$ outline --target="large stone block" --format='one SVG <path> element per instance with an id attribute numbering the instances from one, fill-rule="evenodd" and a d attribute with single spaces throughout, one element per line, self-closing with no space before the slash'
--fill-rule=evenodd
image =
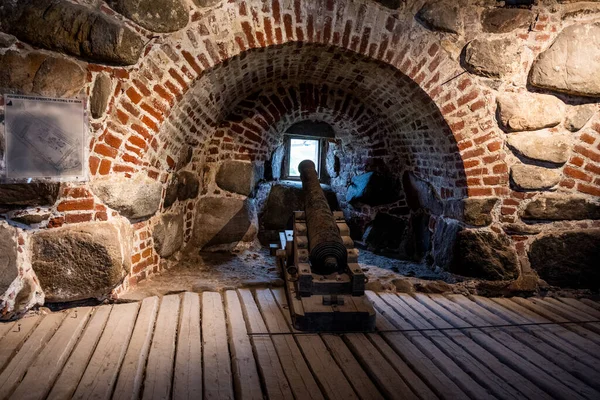
<path id="1" fill-rule="evenodd" d="M 598 3 L 598 0 L 593 1 L 577 1 L 572 4 L 564 4 L 562 7 L 562 19 L 564 20 L 571 19 L 596 18 L 599 13 L 600 15 L 600 3 Z M 564 3 L 566 1 L 560 1 Z M 566 2 L 570 3 L 569 1 Z"/>
<path id="2" fill-rule="evenodd" d="M 493 220 L 491 213 L 498 200 L 497 198 L 468 198 L 463 200 L 463 221 L 464 223 L 476 226 L 482 226 L 489 225 Z"/>
<path id="3" fill-rule="evenodd" d="M 416 211 L 422 208 L 426 209 L 435 215 L 440 215 L 443 211 L 443 202 L 432 185 L 428 182 L 420 179 L 411 172 L 406 171 L 402 178 L 402 183 L 408 205 L 412 209 Z"/>
<path id="4" fill-rule="evenodd" d="M 18 277 L 20 278 L 14 280 L 8 289 L 3 295 L 0 291 L 0 320 L 13 320 L 21 317 L 34 306 L 43 306 L 45 299 L 44 294 L 33 271 L 29 268 L 28 271 Z"/>
<path id="5" fill-rule="evenodd" d="M 470 277 L 480 278 L 488 280 L 508 280 L 517 278 L 519 273 L 519 266 L 516 252 L 512 246 L 508 236 L 504 234 L 497 234 L 490 231 L 470 230 L 466 229 L 458 232 L 456 246 L 454 250 L 454 260 L 452 264 L 452 272 L 462 275 Z"/>
<path id="6" fill-rule="evenodd" d="M 369 250 L 379 253 L 383 253 L 390 256 L 404 256 L 405 251 L 404 247 L 406 243 L 408 227 L 408 223 L 406 219 L 400 218 L 384 213 L 378 213 L 366 230 L 363 236 L 363 242 L 368 246 Z"/>
<path id="7" fill-rule="evenodd" d="M 565 127 L 572 132 L 576 132 L 585 126 L 585 125 L 591 118 L 598 109 L 598 104 L 586 104 L 572 107 L 567 111 L 565 121 Z"/>
<path id="8" fill-rule="evenodd" d="M 520 214 L 522 219 L 531 220 L 575 220 L 600 219 L 600 202 L 583 196 L 555 193 L 557 194 L 545 194 L 537 197 L 527 204 Z"/>
<path id="9" fill-rule="evenodd" d="M 143 174 L 139 174 L 130 178 L 120 175 L 116 175 L 98 179 L 92 182 L 91 186 L 94 193 L 106 204 L 117 211 L 122 215 L 130 219 L 138 219 L 148 217 L 154 214 L 158 209 L 160 204 L 162 193 L 162 184 L 150 178 Z"/>
<path id="10" fill-rule="evenodd" d="M 200 187 L 200 182 L 197 174 L 189 171 L 180 171 L 177 175 L 177 180 L 178 184 L 177 189 L 177 196 L 178 200 L 183 201 L 196 198 L 198 196 Z"/>
<path id="11" fill-rule="evenodd" d="M 46 301 L 57 302 L 73 301 L 90 298 L 102 298 L 108 296 L 113 288 L 117 286 L 130 268 L 131 264 L 132 233 L 128 223 L 121 222 L 92 222 L 39 232 L 33 235 L 32 244 L 32 265 L 46 296 Z"/>
<path id="12" fill-rule="evenodd" d="M 165 33 L 177 31 L 185 27 L 188 24 L 189 14 L 187 6 L 180 0 L 108 0 L 108 4 L 118 12 L 145 28 L 151 31 Z"/>
<path id="13" fill-rule="evenodd" d="M 453 33 L 457 34 L 462 32 L 463 28 L 463 24 L 460 4 L 453 1 L 429 1 L 419 10 L 415 17 L 429 29 L 439 31 Z"/>
<path id="14" fill-rule="evenodd" d="M 600 229 L 583 229 L 580 230 L 548 234 L 537 239 L 532 243 L 528 252 L 531 267 L 549 284 L 563 287 L 600 289 L 600 270 L 599 266 L 600 254 Z"/>
<path id="15" fill-rule="evenodd" d="M 211 7 L 216 5 L 222 2 L 224 0 L 193 0 L 194 4 L 197 6 L 202 8 L 207 7 Z"/>
<path id="16" fill-rule="evenodd" d="M 535 160 L 549 162 L 559 164 L 564 164 L 569 158 L 569 150 L 571 146 L 571 136 L 567 134 L 552 133 L 548 131 L 539 131 L 537 132 L 526 132 L 510 135 L 507 139 L 507 144 L 525 157 Z"/>
<path id="17" fill-rule="evenodd" d="M 27 93 L 31 93 L 33 89 L 33 81 L 37 72 L 42 64 L 48 56 L 40 52 L 31 52 L 26 54 L 22 54 L 14 50 L 10 50 L 0 56 L 0 64 L 2 67 L 0 70 L 0 86 L 10 88 Z"/>
<path id="18" fill-rule="evenodd" d="M 499 95 L 497 99 L 499 120 L 502 126 L 505 130 L 510 132 L 519 131 L 531 131 L 558 125 L 563 120 L 564 110 L 564 103 L 554 96 L 541 94 L 513 93 L 507 93 Z"/>
<path id="19" fill-rule="evenodd" d="M 331 143 L 329 143 L 327 150 L 325 164 L 325 169 L 326 175 L 330 178 L 336 178 L 340 176 L 341 166 L 341 161 L 338 155 L 339 151 L 340 153 L 339 145 Z"/>
<path id="20" fill-rule="evenodd" d="M 240 242 L 248 242 L 255 239 L 257 232 L 257 228 L 254 222 L 254 208 L 250 200 L 243 200 L 235 198 L 215 197 L 203 197 L 198 200 L 196 207 L 196 212 L 193 235 L 191 241 L 193 245 L 201 249 L 215 246 L 235 243 Z"/>
<path id="21" fill-rule="evenodd" d="M 165 197 L 164 195 L 163 205 L 165 209 L 169 208 L 177 201 L 179 184 L 178 177 L 175 173 L 171 179 L 165 191 Z"/>
<path id="22" fill-rule="evenodd" d="M 22 211 L 13 213 L 10 217 L 11 220 L 24 224 L 29 225 L 39 224 L 46 220 L 48 220 L 52 214 L 50 209 L 29 208 Z"/>
<path id="23" fill-rule="evenodd" d="M 78 64 L 68 59 L 57 57 L 48 57 L 41 65 L 34 78 L 32 92 L 42 94 L 53 97 L 72 96 L 78 95 L 85 83 L 85 72 Z"/>
<path id="24" fill-rule="evenodd" d="M 199 144 L 191 144 L 189 143 L 181 147 L 179 154 L 177 158 L 177 162 L 175 170 L 180 170 L 187 166 L 191 162 L 194 152 L 194 148 Z"/>
<path id="25" fill-rule="evenodd" d="M 432 235 L 429 229 L 430 214 L 426 212 L 419 212 L 417 213 L 412 213 L 410 216 L 408 228 L 408 233 L 404 250 L 407 259 L 416 261 L 420 261 L 430 252 L 432 244 Z"/>
<path id="26" fill-rule="evenodd" d="M 480 39 L 475 39 L 467 44 L 464 50 L 464 64 L 466 69 L 472 73 L 486 77 L 495 78 L 502 78 L 515 73 L 520 67 L 521 50 L 512 39 L 492 39 L 488 40 Z"/>
<path id="27" fill-rule="evenodd" d="M 179 250 L 183 246 L 184 224 L 183 214 L 179 213 L 180 214 L 165 214 L 161 215 L 160 219 L 156 226 L 154 227 L 153 234 L 154 247 L 159 255 L 164 258 L 168 258 Z"/>
<path id="28" fill-rule="evenodd" d="M 374 172 L 368 172 L 363 174 L 355 176 L 348 187 L 346 197 L 346 201 L 352 205 L 363 204 L 371 206 L 375 206 L 393 203 L 401 199 L 400 189 L 395 177 L 385 174 Z"/>
<path id="29" fill-rule="evenodd" d="M 494 8 L 484 12 L 482 15 L 482 24 L 484 32 L 499 33 L 507 33 L 519 28 L 525 28 L 529 27 L 533 19 L 534 15 L 530 10 L 515 8 Z"/>
<path id="30" fill-rule="evenodd" d="M 294 211 L 304 211 L 304 197 L 301 183 L 291 182 L 286 182 L 274 185 L 270 188 L 267 199 L 260 215 L 260 221 L 262 229 L 266 230 L 279 231 L 292 228 L 292 215 Z M 322 186 L 324 193 L 330 208 L 334 211 L 339 209 L 336 195 L 331 189 Z"/>
<path id="31" fill-rule="evenodd" d="M 499 200 L 495 197 L 483 198 L 476 197 L 457 200 L 451 200 L 446 202 L 444 212 L 445 216 L 457 219 L 467 224 L 477 226 L 482 226 L 489 225 L 493 220 L 491 212 Z"/>
<path id="32" fill-rule="evenodd" d="M 436 225 L 433 237 L 433 252 L 434 264 L 444 270 L 450 270 L 454 257 L 454 252 L 456 240 L 459 231 L 462 229 L 458 221 L 451 219 L 439 218 Z"/>
<path id="33" fill-rule="evenodd" d="M 294 211 L 300 211 L 304 209 L 304 198 L 300 184 L 278 184 L 272 186 L 268 195 L 264 212 L 261 216 L 261 225 L 266 230 L 283 230 L 292 228 L 293 214 Z"/>
<path id="34" fill-rule="evenodd" d="M 56 202 L 60 188 L 60 183 L 20 183 L 18 184 L 0 184 L 0 206 L 22 207 L 25 206 L 35 206 L 52 205 Z"/>
<path id="35" fill-rule="evenodd" d="M 304 197 L 300 183 L 282 183 L 273 185 L 270 190 L 261 218 L 260 216 L 262 228 L 266 230 L 283 230 L 292 228 L 293 211 L 304 211 Z M 335 193 L 330 189 L 324 189 L 325 195 L 328 201 L 331 210 L 338 210 L 339 207 Z"/>
<path id="36" fill-rule="evenodd" d="M 577 24 L 566 27 L 558 36 L 552 45 L 545 51 L 538 56 L 533 65 L 529 75 L 529 83 L 534 86 L 571 94 L 585 96 L 600 96 L 600 24 Z"/>
<path id="37" fill-rule="evenodd" d="M 164 207 L 168 208 L 178 200 L 183 201 L 195 198 L 198 196 L 200 188 L 200 181 L 196 173 L 188 171 L 181 171 L 178 173 L 173 175 L 166 189 L 164 200 Z"/>
<path id="38" fill-rule="evenodd" d="M 122 65 L 130 65 L 136 63 L 140 55 L 144 43 L 141 37 L 130 28 L 98 11 L 66 1 L 58 0 L 22 0 L 11 2 L 5 2 L 0 9 L 0 29 L 15 36 L 19 39 L 38 47 L 62 52 L 72 55 L 91 60 Z"/>
<path id="39" fill-rule="evenodd" d="M 0 224 L 0 296 L 4 293 L 19 274 L 17 262 L 18 252 L 18 233 L 17 229 L 6 224 Z"/>
<path id="40" fill-rule="evenodd" d="M 252 193 L 257 183 L 262 177 L 257 165 L 253 163 L 233 160 L 226 160 L 220 167 L 216 176 L 216 182 L 219 187 L 224 190 L 248 196 Z"/>
<path id="41" fill-rule="evenodd" d="M 0 48 L 8 48 L 12 46 L 16 41 L 16 39 L 14 36 L 5 34 L 0 32 Z"/>
<path id="42" fill-rule="evenodd" d="M 10 49 L 6 54 L 0 55 L 0 87 L 11 89 L 28 94 L 35 94 L 53 97 L 74 96 L 80 92 L 85 83 L 86 73 L 80 65 L 65 58 L 49 56 L 40 52 L 33 52 L 23 55 Z"/>
<path id="43" fill-rule="evenodd" d="M 283 163 L 285 154 L 285 146 L 281 145 L 275 149 L 271 156 L 271 160 L 267 164 L 265 167 L 265 177 L 268 181 L 270 179 L 277 180 L 281 179 L 283 175 L 284 169 Z"/>
<path id="44" fill-rule="evenodd" d="M 109 75 L 105 73 L 101 73 L 96 77 L 91 98 L 90 99 L 90 111 L 93 118 L 100 118 L 104 113 L 108 104 L 109 97 L 112 93 L 112 81 Z"/>
<path id="45" fill-rule="evenodd" d="M 561 171 L 558 169 L 553 169 L 524 164 L 516 164 L 511 167 L 511 178 L 516 188 L 524 190 L 535 190 L 548 189 L 558 184 L 561 178 Z"/>

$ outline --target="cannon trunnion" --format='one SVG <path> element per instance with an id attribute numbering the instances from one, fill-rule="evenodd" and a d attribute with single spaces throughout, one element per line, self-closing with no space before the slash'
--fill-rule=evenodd
<path id="1" fill-rule="evenodd" d="M 283 270 L 291 315 L 296 329 L 311 331 L 366 331 L 374 329 L 375 321 L 374 309 L 364 294 L 366 279 L 358 263 L 358 251 L 354 247 L 348 228 L 341 212 L 331 212 L 318 179 L 314 164 L 306 159 L 299 166 L 305 199 L 305 211 L 295 211 L 293 217 L 293 231 L 280 232 L 281 250 L 277 251 L 278 262 Z"/>

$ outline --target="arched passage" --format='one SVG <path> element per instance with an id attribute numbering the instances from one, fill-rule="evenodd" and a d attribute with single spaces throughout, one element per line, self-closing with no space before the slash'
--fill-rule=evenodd
<path id="1" fill-rule="evenodd" d="M 452 131 L 435 103 L 419 85 L 392 66 L 338 46 L 295 42 L 248 50 L 205 71 L 174 102 L 167 117 L 150 137 L 148 116 L 141 116 L 142 124 L 136 124 L 119 150 L 117 158 L 123 160 L 140 155 L 140 165 L 167 184 L 166 198 L 174 179 L 183 171 L 201 176 L 201 199 L 163 203 L 162 211 L 168 213 L 185 213 L 185 242 L 192 248 L 220 245 L 233 238 L 246 241 L 255 237 L 256 214 L 260 214 L 261 199 L 254 201 L 254 187 L 239 191 L 239 176 L 233 184 L 218 182 L 228 160 L 244 161 L 253 172 L 240 174 L 250 180 L 260 180 L 264 175 L 254 176 L 256 170 L 264 171 L 265 165 L 273 162 L 276 150 L 282 145 L 283 133 L 293 124 L 306 119 L 330 123 L 336 133 L 336 140 L 331 143 L 329 156 L 338 158 L 341 167 L 331 183 L 339 203 L 349 219 L 355 221 L 358 239 L 378 213 L 398 221 L 409 218 L 410 212 L 401 182 L 417 187 L 438 204 L 428 207 L 420 222 L 427 229 L 430 213 L 435 217 L 443 215 L 443 199 L 461 199 L 465 194 L 466 178 L 459 149 Z M 380 183 L 387 180 L 395 193 L 388 201 L 352 199 L 348 192 L 364 174 L 377 174 Z M 204 232 L 215 218 L 210 212 L 250 221 L 235 235 L 228 235 L 232 224 L 223 220 L 219 229 L 211 233 Z M 137 154 L 131 154 L 135 145 L 147 136 L 152 141 Z M 218 200 L 231 203 L 235 213 L 216 206 Z M 213 203 L 210 211 L 202 202 Z"/>
<path id="2" fill-rule="evenodd" d="M 311 2 L 290 4 L 274 2 L 258 7 L 251 5 L 228 4 L 218 9 L 206 11 L 193 17 L 194 23 L 181 34 L 160 45 L 154 45 L 126 84 L 122 85 L 117 92 L 107 131 L 116 135 L 128 145 L 119 147 L 120 153 L 114 161 L 102 156 L 92 159 L 92 172 L 102 174 L 127 170 L 124 166 L 135 169 L 136 162 L 153 168 L 151 175 L 156 176 L 168 167 L 166 156 L 149 163 L 144 153 L 169 144 L 154 139 L 165 118 L 173 113 L 172 106 L 182 100 L 191 87 L 197 88 L 197 98 L 209 99 L 207 104 L 193 103 L 188 110 L 199 109 L 205 116 L 193 122 L 200 124 L 188 129 L 209 130 L 218 118 L 214 112 L 227 110 L 226 104 L 243 97 L 257 82 L 258 76 L 251 76 L 250 68 L 235 76 L 225 75 L 230 63 L 245 63 L 247 50 L 270 53 L 272 48 L 291 43 L 323 45 L 330 49 L 347 50 L 360 57 L 382 62 L 373 71 L 387 64 L 421 87 L 445 117 L 461 150 L 474 146 L 473 139 L 479 140 L 479 144 L 495 139 L 490 133 L 492 116 L 483 106 L 485 93 L 473 88 L 470 79 L 457 79 L 449 84 L 445 81 L 459 74 L 461 70 L 440 47 L 434 37 L 429 35 L 410 36 L 407 31 L 415 22 L 407 15 L 394 13 L 390 10 L 369 2 L 354 5 L 330 4 L 323 8 L 317 7 Z M 481 129 L 465 129 L 465 120 L 479 119 Z M 329 64 L 320 64 L 321 72 L 335 66 L 337 60 L 331 59 Z M 381 100 L 392 86 L 373 94 Z M 474 190 L 472 194 L 494 194 L 490 190 Z M 287 66 L 279 69 L 285 72 L 277 79 L 287 78 Z M 384 101 L 378 105 L 389 109 L 391 103 Z M 309 69 L 313 63 L 309 58 L 303 61 Z M 457 93 L 457 87 L 467 95 L 460 97 Z M 291 59 L 282 57 L 268 60 L 273 61 Z M 301 63 L 294 63 L 295 68 L 306 66 Z M 196 83 L 210 76 L 203 85 Z M 474 155 L 467 153 L 463 160 Z M 227 31 L 222 26 L 231 26 Z M 105 159 L 101 169 L 101 159 Z"/>
<path id="3" fill-rule="evenodd" d="M 329 121 L 339 134 L 347 173 L 338 180 L 338 198 L 344 201 L 344 191 L 352 177 L 374 169 L 394 170 L 397 181 L 408 170 L 430 198 L 456 200 L 468 196 L 497 195 L 506 190 L 507 173 L 485 91 L 477 88 L 469 78 L 459 76 L 461 69 L 440 46 L 434 36 L 407 34 L 416 22 L 407 14 L 397 14 L 369 2 L 343 7 L 340 3 L 317 9 L 312 2 L 280 5 L 277 1 L 258 10 L 232 3 L 195 15 L 185 31 L 150 46 L 137 68 L 126 73 L 109 104 L 109 117 L 103 121 L 102 133 L 91 144 L 90 168 L 95 180 L 106 176 L 143 174 L 162 183 L 166 195 L 177 171 L 183 169 L 195 173 L 203 182 L 201 196 L 224 195 L 215 184 L 215 165 L 229 157 L 261 163 L 269 160 L 287 126 L 306 118 Z M 355 209 L 360 226 L 367 224 L 377 212 L 394 209 L 405 214 L 407 205 L 404 199 L 388 207 Z M 185 241 L 189 242 L 194 230 L 195 206 L 189 202 L 173 206 L 185 214 Z M 157 255 L 148 255 L 132 273 L 136 274 L 159 262 Z M 152 235 L 153 221 L 135 224 L 140 237 Z M 478 168 L 481 157 L 485 157 L 486 168 Z M 482 180 L 484 174 L 496 175 L 494 179 Z"/>
<path id="4" fill-rule="evenodd" d="M 566 59 L 587 50 L 585 40 L 571 42 L 570 35 L 596 17 L 579 15 L 568 5 L 539 4 L 518 11 L 525 23 L 499 27 L 489 23 L 499 16 L 511 16 L 516 10 L 487 2 L 469 2 L 457 7 L 448 20 L 442 2 L 395 2 L 390 10 L 370 0 L 243 0 L 199 2 L 186 0 L 176 28 L 167 33 L 139 21 L 137 17 L 103 2 L 53 1 L 51 13 L 43 1 L 14 2 L 0 14 L 0 29 L 16 37 L 1 37 L 0 62 L 7 67 L 1 78 L 7 89 L 30 94 L 90 94 L 90 182 L 31 186 L 49 193 L 45 199 L 13 198 L 0 206 L 0 217 L 19 227 L 19 250 L 30 255 L 27 239 L 88 227 L 90 231 L 117 226 L 126 242 L 133 237 L 132 252 L 122 247 L 110 289 L 126 274 L 134 282 L 159 268 L 167 253 L 159 250 L 157 233 L 169 218 L 183 215 L 180 226 L 188 243 L 197 227 L 198 207 L 211 198 L 261 203 L 257 193 L 240 194 L 217 183 L 222 166 L 231 160 L 263 170 L 276 163 L 283 133 L 293 124 L 308 120 L 327 122 L 337 134 L 326 150 L 336 166 L 330 185 L 348 216 L 367 226 L 381 214 L 411 218 L 417 211 L 422 231 L 445 237 L 446 220 L 459 227 L 465 243 L 475 245 L 464 254 L 486 254 L 491 242 L 510 253 L 509 274 L 481 271 L 485 259 L 465 274 L 493 279 L 514 277 L 516 273 L 529 274 L 528 261 L 549 232 L 597 227 L 596 213 L 570 213 L 583 202 L 595 204 L 599 192 L 597 90 L 585 87 L 582 98 L 562 86 L 538 81 L 540 69 L 556 70 L 554 53 L 566 39 L 570 44 Z M 383 174 L 383 183 L 402 181 L 403 197 L 375 205 L 351 201 L 350 190 L 358 177 L 371 173 Z M 96 29 L 71 30 L 81 20 L 103 25 L 111 34 L 95 36 Z M 535 211 L 542 205 L 565 200 L 564 211 Z M 540 126 L 537 119 L 525 104 L 534 104 L 547 111 Z M 504 122 L 516 110 L 527 123 L 513 126 Z M 266 176 L 258 193 L 277 185 Z M 545 270 L 543 257 L 535 257 L 533 269 Z M 529 148 L 529 138 L 544 145 L 542 150 Z M 540 231 L 531 230 L 530 222 L 547 225 Z M 19 72 L 32 69 L 40 72 L 26 77 Z M 106 47 L 119 52 L 117 59 L 106 53 Z M 34 274 L 25 262 L 23 272 Z M 35 208 L 42 201 L 46 208 Z"/>
<path id="5" fill-rule="evenodd" d="M 266 140 L 283 115 L 296 111 L 308 112 L 328 109 L 339 115 L 337 119 L 355 120 L 362 128 L 360 134 L 368 136 L 370 147 L 375 150 L 385 150 L 389 156 L 400 157 L 433 180 L 443 176 L 447 181 L 437 180 L 438 191 L 464 186 L 464 174 L 459 174 L 461 158 L 456 140 L 436 104 L 416 83 L 393 67 L 335 46 L 294 43 L 248 51 L 227 61 L 204 73 L 171 108 L 168 116 L 160 125 L 145 114 L 139 114 L 141 122 L 130 122 L 129 135 L 119 148 L 117 160 L 126 163 L 132 160 L 131 156 L 142 156 L 139 162 L 159 170 L 169 170 L 168 158 L 175 160 L 184 143 L 197 143 L 202 146 L 212 139 L 216 130 L 225 128 L 250 131 Z M 461 197 L 463 193 L 449 191 L 443 197 Z M 111 128 L 124 132 L 124 127 L 114 124 Z M 149 109 L 143 101 L 140 107 Z M 137 142 L 143 147 L 136 149 Z M 154 136 L 152 129 L 159 131 Z"/>

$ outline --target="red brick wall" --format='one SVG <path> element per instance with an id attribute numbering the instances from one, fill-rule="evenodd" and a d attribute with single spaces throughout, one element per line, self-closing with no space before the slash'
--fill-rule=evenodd
<path id="1" fill-rule="evenodd" d="M 563 25 L 559 14 L 541 6 L 536 8 L 537 18 L 531 30 L 505 34 L 522 47 L 521 70 L 512 80 L 498 82 L 466 73 L 460 65 L 460 47 L 481 33 L 476 14 L 471 14 L 463 37 L 455 39 L 426 30 L 413 19 L 420 4 L 403 6 L 400 10 L 390 10 L 370 1 L 352 0 L 227 1 L 218 7 L 192 11 L 190 24 L 181 32 L 157 36 L 125 21 L 149 39 L 143 57 L 135 66 L 124 68 L 88 64 L 88 93 L 97 73 L 109 72 L 115 85 L 105 117 L 91 122 L 89 167 L 92 177 L 141 172 L 166 184 L 188 146 L 195 148 L 191 169 L 201 172 L 207 163 L 228 158 L 266 160 L 286 127 L 304 118 L 324 118 L 340 132 L 345 146 L 355 149 L 357 162 L 378 158 L 414 171 L 422 178 L 430 181 L 443 199 L 471 196 L 497 196 L 502 199 L 496 222 L 513 222 L 519 205 L 536 193 L 511 190 L 508 172 L 514 157 L 506 148 L 505 135 L 497 126 L 495 98 L 499 92 L 526 90 L 527 72 L 536 56 L 550 45 Z M 575 136 L 571 159 L 564 168 L 559 190 L 600 196 L 600 121 L 597 117 Z M 97 202 L 84 185 L 68 185 L 54 209 L 61 216 L 51 219 L 49 227 L 70 223 L 110 218 L 112 212 Z M 158 258 L 151 249 L 151 222 L 136 223 L 136 249 L 131 281 L 135 282 L 158 268 Z M 185 203 L 187 236 L 191 233 L 192 205 Z M 102 6 L 103 12 L 114 14 L 109 8 Z"/>
<path id="2" fill-rule="evenodd" d="M 381 157 L 413 170 L 434 185 L 442 198 L 460 198 L 464 196 L 501 196 L 500 222 L 515 221 L 518 204 L 534 195 L 510 189 L 504 134 L 495 121 L 495 92 L 486 79 L 463 73 L 456 56 L 435 34 L 426 32 L 417 36 L 405 34 L 414 23 L 410 10 L 404 16 L 374 4 L 341 0 L 281 2 L 275 1 L 227 3 L 220 9 L 196 12 L 184 33 L 162 39 L 149 46 L 146 55 L 139 65 L 126 71 L 117 68 L 111 71 L 119 79 L 108 117 L 94 127 L 101 132 L 91 143 L 90 167 L 92 174 L 127 173 L 143 170 L 151 177 L 165 182 L 186 143 L 197 143 L 194 168 L 200 171 L 202 163 L 228 158 L 265 160 L 280 139 L 279 135 L 286 127 L 308 115 L 328 115 L 331 122 L 349 121 L 355 129 L 348 135 L 367 149 L 366 158 Z M 600 195 L 600 140 L 597 123 L 579 134 L 560 186 L 564 190 Z M 530 53 L 522 58 L 524 75 L 536 54 L 548 47 L 559 30 L 560 19 L 543 8 L 531 32 L 512 35 Z M 323 83 L 326 89 L 301 90 L 298 80 Z M 506 83 L 500 90 L 519 90 Z M 478 33 L 465 31 L 466 40 Z M 90 65 L 90 74 L 96 73 L 98 67 Z M 191 224 L 191 210 L 186 221 Z"/>

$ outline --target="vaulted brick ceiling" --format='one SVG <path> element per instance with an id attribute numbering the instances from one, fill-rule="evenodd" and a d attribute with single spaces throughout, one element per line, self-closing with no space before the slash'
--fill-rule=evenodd
<path id="1" fill-rule="evenodd" d="M 444 120 L 436 106 L 417 84 L 391 66 L 338 47 L 297 43 L 291 43 L 248 51 L 230 59 L 205 72 L 183 96 L 161 128 L 161 135 L 168 144 L 166 149 L 173 154 L 178 154 L 179 148 L 187 142 L 204 149 L 206 144 L 213 145 L 212 155 L 217 152 L 218 137 L 228 136 L 242 148 L 265 158 L 277 142 L 278 136 L 290 125 L 302 119 L 321 119 L 333 124 L 339 135 L 374 150 L 369 155 L 387 157 L 426 174 L 456 181 L 463 177 L 457 166 L 460 162 L 456 145 Z M 218 130 L 232 131 L 217 134 Z M 163 156 L 156 153 L 155 159 Z"/>

